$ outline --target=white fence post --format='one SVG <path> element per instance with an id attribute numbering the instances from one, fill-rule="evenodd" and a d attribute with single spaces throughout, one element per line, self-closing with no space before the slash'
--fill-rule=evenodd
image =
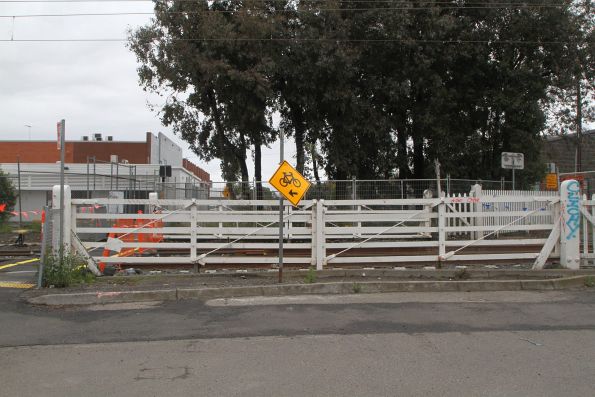
<path id="1" fill-rule="evenodd" d="M 197 257 L 197 206 L 193 198 L 193 203 L 190 209 L 190 253 L 191 261 L 196 264 L 194 266 L 194 270 L 197 274 L 198 272 L 199 265 L 196 261 Z"/>
<path id="2" fill-rule="evenodd" d="M 470 193 L 470 197 L 479 198 L 481 201 L 482 191 L 482 185 L 478 184 L 473 185 Z M 478 202 L 473 205 L 473 213 L 478 214 L 483 213 L 482 203 Z M 484 226 L 484 221 L 483 217 L 475 217 L 473 224 L 475 226 Z M 477 231 L 473 234 L 473 238 L 477 240 L 483 237 L 483 231 Z"/>
<path id="3" fill-rule="evenodd" d="M 326 245 L 325 231 L 324 208 L 324 199 L 319 199 L 316 204 L 316 233 L 315 237 L 316 241 L 315 245 L 316 249 L 315 257 L 317 270 L 323 270 L 323 266 L 325 265 L 324 261 L 326 257 L 326 250 L 325 243 Z"/>
<path id="4" fill-rule="evenodd" d="M 444 196 L 442 196 L 438 205 L 438 229 L 439 251 L 439 258 L 444 258 L 446 253 L 446 216 L 445 218 L 446 210 L 445 205 L 445 200 Z"/>
<path id="5" fill-rule="evenodd" d="M 582 222 L 582 227 L 583 249 L 583 253 L 585 256 L 589 254 L 589 230 L 588 232 L 589 223 L 588 219 L 581 214 Z M 583 193 L 582 198 L 583 203 L 588 200 L 588 195 L 584 194 Z M 584 263 L 588 263 L 587 258 L 586 260 L 585 258 Z"/>
<path id="6" fill-rule="evenodd" d="M 592 253 L 594 253 L 595 255 L 595 223 L 591 223 L 591 227 L 592 245 Z M 591 210 L 591 214 L 595 217 L 595 205 L 593 205 Z M 591 201 L 595 201 L 595 194 L 593 194 L 591 198 Z M 594 260 L 590 263 L 593 265 L 595 265 L 595 259 L 592 259 Z"/>
<path id="7" fill-rule="evenodd" d="M 313 204 L 311 208 L 311 240 L 310 238 L 311 244 L 311 259 L 310 266 L 317 266 L 317 251 L 316 247 L 317 241 L 317 208 L 318 204 L 316 199 L 313 199 Z"/>
<path id="8" fill-rule="evenodd" d="M 71 200 L 71 191 L 70 186 L 66 185 L 64 187 L 64 213 L 63 232 L 64 252 L 66 253 L 70 252 L 71 242 L 72 209 Z M 52 250 L 54 254 L 58 254 L 59 248 L 60 223 L 57 216 L 53 216 L 52 245 Z M 58 213 L 60 208 L 60 185 L 54 185 L 52 191 L 52 204 L 53 214 L 54 215 Z"/>
<path id="9" fill-rule="evenodd" d="M 432 204 L 428 204 L 424 206 L 424 208 L 425 214 L 424 214 L 427 219 L 424 223 L 425 228 L 426 227 L 431 227 L 431 224 L 432 220 L 430 216 L 433 210 Z M 433 193 L 430 189 L 426 189 L 423 193 L 423 198 L 426 199 L 430 199 L 433 197 Z M 432 234 L 426 233 L 424 232 L 423 234 L 428 236 Z M 438 192 L 438 197 L 440 197 L 440 192 Z"/>
<path id="10" fill-rule="evenodd" d="M 560 249 L 560 263 L 562 267 L 570 269 L 580 269 L 580 222 L 581 218 L 580 207 L 580 184 L 575 180 L 567 180 L 561 183 L 560 199 L 561 211 L 562 215 L 561 222 Z"/>

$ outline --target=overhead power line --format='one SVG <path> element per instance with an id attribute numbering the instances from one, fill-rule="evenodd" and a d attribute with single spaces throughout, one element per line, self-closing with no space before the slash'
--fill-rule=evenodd
<path id="1" fill-rule="evenodd" d="M 395 7 L 373 8 L 327 8 L 305 9 L 261 10 L 256 10 L 252 9 L 251 11 L 262 11 L 268 13 L 315 13 L 323 11 L 338 11 L 345 12 L 374 11 L 379 12 L 395 10 L 435 10 L 437 7 L 421 7 Z M 155 12 L 101 12 L 97 13 L 63 13 L 41 14 L 2 15 L 0 15 L 0 18 L 24 18 L 47 17 L 76 17 L 99 16 L 123 16 L 146 15 L 155 15 Z M 505 9 L 509 8 L 522 9 L 555 8 L 559 8 L 562 6 L 544 4 L 538 5 L 530 5 L 529 4 L 514 6 L 441 6 L 440 9 L 474 10 L 481 9 Z M 239 13 L 247 9 L 239 9 L 237 10 L 213 10 L 191 11 L 161 11 L 166 14 L 180 14 L 193 15 L 209 13 Z"/>
<path id="2" fill-rule="evenodd" d="M 58 3 L 100 3 L 137 2 L 152 3 L 154 2 L 167 3 L 172 0 L 160 0 L 156 1 L 152 0 L 0 0 L 0 3 L 41 3 L 45 4 Z M 392 0 L 300 0 L 304 3 L 378 3 L 401 4 L 410 4 L 412 1 Z M 464 4 L 467 5 L 505 5 L 516 6 L 528 4 L 525 2 L 518 1 L 516 2 L 499 2 L 471 1 Z M 252 2 L 259 2 L 268 3 L 277 2 L 288 3 L 288 0 L 249 0 Z M 452 1 L 426 1 L 426 3 L 435 4 L 457 4 L 454 0 Z M 205 1 L 199 0 L 174 0 L 175 2 L 202 3 Z M 569 2 L 560 5 L 558 6 L 566 6 L 573 5 Z"/>
<path id="3" fill-rule="evenodd" d="M 573 44 L 565 41 L 539 41 L 517 40 L 418 40 L 396 39 L 344 39 L 322 38 L 241 38 L 175 38 L 166 40 L 169 42 L 192 42 L 190 41 L 203 42 L 325 42 L 348 43 L 379 43 L 396 42 L 407 43 L 430 44 L 487 44 L 510 45 L 554 45 Z M 0 42 L 127 42 L 128 40 L 124 38 L 86 38 L 76 39 L 69 38 L 65 39 L 0 39 Z"/>

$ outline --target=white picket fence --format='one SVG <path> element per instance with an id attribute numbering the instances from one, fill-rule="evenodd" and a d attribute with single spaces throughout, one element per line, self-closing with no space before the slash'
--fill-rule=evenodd
<path id="1" fill-rule="evenodd" d="M 583 260 L 583 264 L 589 264 L 595 266 L 595 194 L 592 194 L 590 201 L 587 196 L 583 195 L 581 206 L 581 238 L 581 257 Z"/>

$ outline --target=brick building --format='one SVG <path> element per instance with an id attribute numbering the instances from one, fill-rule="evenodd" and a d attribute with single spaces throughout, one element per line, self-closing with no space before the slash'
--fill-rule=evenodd
<path id="1" fill-rule="evenodd" d="M 558 169 L 560 173 L 571 173 L 577 171 L 577 152 L 578 148 L 576 134 L 567 134 L 569 135 L 550 136 L 546 137 L 542 149 L 542 155 L 546 163 L 554 163 Z M 581 146 L 581 171 L 595 171 L 595 128 L 584 132 L 582 135 Z"/>
<path id="2" fill-rule="evenodd" d="M 542 157 L 546 163 L 554 164 L 561 180 L 572 178 L 577 179 L 581 183 L 582 191 L 589 196 L 595 193 L 595 129 L 585 131 L 582 135 L 580 150 L 580 168 L 578 164 L 578 147 L 576 134 L 572 134 L 546 137 L 542 146 Z M 578 174 L 573 174 L 578 171 L 582 172 Z"/>
<path id="3" fill-rule="evenodd" d="M 182 148 L 162 133 L 156 135 L 147 131 L 144 141 L 116 141 L 110 136 L 104 137 L 99 134 L 83 136 L 79 141 L 65 141 L 65 183 L 71 187 L 73 197 L 85 198 L 113 197 L 144 198 L 151 191 L 162 191 L 163 197 L 175 199 L 200 198 L 208 197 L 210 189 L 210 174 L 187 159 L 183 158 Z M 50 201 L 52 186 L 59 184 L 60 169 L 59 165 L 60 155 L 56 141 L 0 141 L 0 169 L 11 178 L 15 187 L 17 186 L 17 162 L 20 162 L 21 198 L 23 208 L 14 208 L 18 212 L 32 211 L 26 219 L 38 219 L 36 212 Z M 171 176 L 164 178 L 160 177 L 160 165 L 171 165 Z"/>

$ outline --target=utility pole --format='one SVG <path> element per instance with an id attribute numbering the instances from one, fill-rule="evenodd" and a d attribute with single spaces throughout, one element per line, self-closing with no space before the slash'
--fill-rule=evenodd
<path id="1" fill-rule="evenodd" d="M 280 283 L 282 283 L 283 277 L 283 242 L 284 236 L 283 229 L 284 223 L 283 219 L 284 209 L 283 201 L 284 203 L 283 195 L 279 194 L 279 245 L 278 254 L 279 258 L 278 281 Z M 284 160 L 284 134 L 281 128 L 280 131 L 280 158 L 279 165 L 283 164 Z"/>
<path id="2" fill-rule="evenodd" d="M 577 89 L 576 112 L 576 125 L 577 133 L 576 137 L 577 141 L 576 160 L 576 172 L 582 172 L 582 110 L 582 102 L 581 91 L 580 78 L 577 78 L 576 89 Z"/>
<path id="3" fill-rule="evenodd" d="M 437 190 L 437 196 L 435 197 L 442 197 L 441 184 L 440 164 L 438 159 L 435 159 L 434 162 L 435 172 L 436 176 Z"/>

